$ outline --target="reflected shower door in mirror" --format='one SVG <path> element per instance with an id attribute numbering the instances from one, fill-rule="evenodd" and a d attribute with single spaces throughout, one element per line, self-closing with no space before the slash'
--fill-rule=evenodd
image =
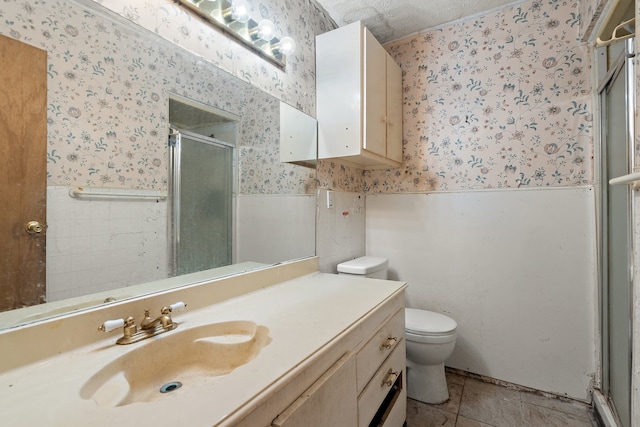
<path id="1" fill-rule="evenodd" d="M 177 130 L 171 137 L 170 142 L 172 162 L 171 220 L 172 275 L 180 275 L 225 266 L 232 263 L 232 208 L 233 146 L 225 142 L 184 131 Z"/>
<path id="2" fill-rule="evenodd" d="M 169 238 L 171 275 L 175 276 L 227 266 L 233 263 L 232 254 L 235 246 L 233 230 L 235 226 L 233 203 L 236 191 L 236 174 L 235 155 L 240 117 L 173 94 L 169 101 L 169 120 L 171 124 L 169 140 L 170 167 L 169 182 L 171 203 L 170 208 Z"/>
<path id="3" fill-rule="evenodd" d="M 315 255 L 315 170 L 279 161 L 280 100 L 231 75 L 203 59 L 120 16 L 107 12 L 98 3 L 68 1 L 62 11 L 43 1 L 30 8 L 27 26 L 21 4 L 9 2 L 3 10 L 2 32 L 40 47 L 47 52 L 47 68 L 41 73 L 47 84 L 46 152 L 37 159 L 46 164 L 46 303 L 0 313 L 0 329 L 116 300 L 120 300 L 277 263 Z M 232 238 L 215 237 L 217 242 L 232 242 L 224 248 L 230 265 L 172 276 L 169 231 L 171 209 L 168 138 L 171 98 L 235 121 L 231 204 L 231 231 L 222 227 Z M 199 218 L 200 224 L 188 224 L 189 230 L 212 227 Z M 217 216 L 224 209 L 215 203 L 205 204 Z M 3 252 L 22 256 L 20 248 L 12 247 Z M 217 129 L 213 139 L 230 141 Z M 177 123 L 182 130 L 195 133 L 199 130 Z M 218 175 L 209 164 L 206 174 Z M 15 150 L 10 157 L 18 164 Z M 181 236 L 182 243 L 188 243 L 189 237 Z M 20 287 L 26 286 L 26 279 L 20 281 Z M 219 260 L 208 266 L 226 263 Z M 205 175 L 195 172 L 201 181 Z M 48 26 L 56 21 L 55 30 Z M 0 286 L 7 282 L 1 277 Z"/>

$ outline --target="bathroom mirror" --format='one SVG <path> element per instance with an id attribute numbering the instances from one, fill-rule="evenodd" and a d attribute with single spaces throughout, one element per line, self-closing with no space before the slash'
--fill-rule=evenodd
<path id="1" fill-rule="evenodd" d="M 21 34 L 12 34 L 8 18 L 0 24 L 0 32 L 45 48 L 48 52 L 47 77 L 47 158 L 46 303 L 0 312 L 0 329 L 174 287 L 315 255 L 315 169 L 280 161 L 280 100 L 237 78 L 168 41 L 110 13 L 95 13 L 70 1 L 69 10 L 54 18 L 30 16 L 33 26 L 21 26 Z M 184 135 L 229 143 L 227 152 L 228 206 L 223 209 L 230 212 L 227 241 L 216 235 L 210 239 L 230 249 L 227 261 L 172 278 L 169 224 L 172 215 L 169 136 L 172 113 L 169 108 L 170 100 L 177 100 L 198 115 L 212 112 L 223 119 L 222 124 L 180 122 Z M 218 191 L 212 187 L 205 195 L 196 196 L 199 204 L 218 213 Z M 213 175 L 211 163 L 206 163 L 189 177 L 197 188 Z M 216 219 L 191 219 L 183 213 L 182 221 L 196 234 Z M 10 6 L 4 17 L 23 14 L 21 5 Z M 80 39 L 88 31 L 92 37 Z M 29 13 L 40 13 L 43 9 L 35 9 Z M 316 121 L 307 116 L 313 127 Z"/>

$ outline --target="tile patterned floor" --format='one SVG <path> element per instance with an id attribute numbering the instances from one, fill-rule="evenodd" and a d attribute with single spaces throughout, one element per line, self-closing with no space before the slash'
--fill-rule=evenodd
<path id="1" fill-rule="evenodd" d="M 487 383 L 471 378 L 447 372 L 447 377 L 450 399 L 441 405 L 430 405 L 409 399 L 407 405 L 407 427 L 556 427 L 594 427 L 598 426 L 590 407 L 579 402 L 548 398 L 536 394 Z"/>

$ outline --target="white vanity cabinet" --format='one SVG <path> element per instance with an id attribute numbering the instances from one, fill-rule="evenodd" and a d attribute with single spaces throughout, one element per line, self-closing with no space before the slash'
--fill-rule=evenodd
<path id="1" fill-rule="evenodd" d="M 326 371 L 290 405 L 279 414 L 271 423 L 271 427 L 320 427 L 349 426 L 365 427 L 370 426 L 401 427 L 406 419 L 406 390 L 405 386 L 406 368 L 404 333 L 404 309 L 400 309 L 377 330 L 373 336 L 363 340 L 356 346 L 355 351 L 350 351 L 343 356 Z"/>
<path id="2" fill-rule="evenodd" d="M 402 73 L 400 68 L 375 38 L 361 22 L 356 22 L 316 37 L 316 93 L 318 129 L 318 159 L 339 158 L 364 169 L 399 168 L 402 162 Z"/>
<path id="3" fill-rule="evenodd" d="M 263 425 L 274 427 L 332 427 L 336 426 L 361 427 L 374 426 L 401 427 L 406 419 L 406 366 L 404 332 L 404 309 L 400 294 L 384 305 L 339 340 L 330 344 L 329 349 L 313 363 L 299 370 L 280 391 L 274 394 L 234 427 L 253 427 Z"/>
<path id="4" fill-rule="evenodd" d="M 355 355 L 350 352 L 345 355 L 327 371 L 291 405 L 272 422 L 272 427 L 290 427 L 309 426 L 320 427 L 355 426 L 358 418 L 355 393 L 356 363 Z"/>
<path id="5" fill-rule="evenodd" d="M 377 419 L 374 425 L 389 426 L 400 426 L 404 423 L 406 415 L 406 389 L 405 385 L 406 371 L 406 355 L 404 337 L 404 308 L 395 314 L 358 352 L 356 361 L 357 369 L 358 410 L 358 427 L 364 427 L 369 426 L 372 420 Z"/>

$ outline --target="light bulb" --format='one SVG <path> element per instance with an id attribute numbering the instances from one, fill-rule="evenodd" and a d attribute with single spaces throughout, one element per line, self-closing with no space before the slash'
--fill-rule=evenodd
<path id="1" fill-rule="evenodd" d="M 278 49 L 282 55 L 288 56 L 294 53 L 295 52 L 296 44 L 293 38 L 292 38 L 288 36 L 284 36 L 280 41 L 278 47 Z"/>
<path id="2" fill-rule="evenodd" d="M 247 23 L 250 18 L 248 5 L 243 1 L 235 1 L 232 6 L 231 9 L 233 20 L 242 23 Z"/>
<path id="3" fill-rule="evenodd" d="M 257 34 L 258 38 L 263 39 L 261 40 L 269 41 L 274 38 L 275 34 L 275 25 L 270 21 L 265 19 L 260 21 L 257 28 Z"/>

